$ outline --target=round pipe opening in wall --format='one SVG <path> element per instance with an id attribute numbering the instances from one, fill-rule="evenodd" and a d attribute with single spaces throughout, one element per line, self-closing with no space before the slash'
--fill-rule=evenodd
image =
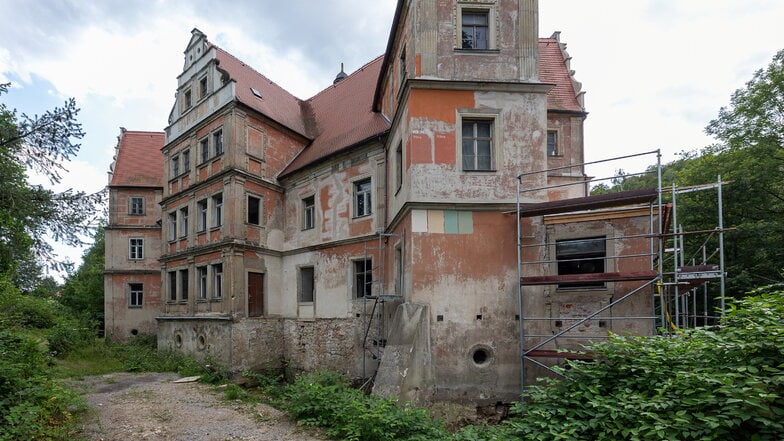
<path id="1" fill-rule="evenodd" d="M 478 345 L 470 351 L 471 356 L 471 360 L 475 366 L 480 367 L 484 367 L 490 364 L 492 360 L 493 356 L 492 350 L 488 347 L 483 345 Z"/>
<path id="2" fill-rule="evenodd" d="M 206 347 L 206 340 L 204 335 L 199 335 L 197 339 L 197 349 L 200 350 L 204 350 Z"/>
<path id="3" fill-rule="evenodd" d="M 181 348 L 182 346 L 183 340 L 182 335 L 178 332 L 179 333 L 175 333 L 174 340 L 175 345 L 177 348 Z"/>

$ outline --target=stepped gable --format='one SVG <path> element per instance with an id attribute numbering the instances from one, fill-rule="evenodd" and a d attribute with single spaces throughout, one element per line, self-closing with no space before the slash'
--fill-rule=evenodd
<path id="1" fill-rule="evenodd" d="M 315 122 L 317 137 L 282 171 L 280 178 L 297 170 L 364 141 L 384 133 L 389 129 L 389 122 L 378 113 L 372 110 L 374 91 L 384 57 L 380 56 L 338 82 L 317 94 L 308 101 Z"/>
<path id="2" fill-rule="evenodd" d="M 109 186 L 163 187 L 164 162 L 161 150 L 164 144 L 165 136 L 164 132 L 128 131 L 121 127 L 121 133 L 118 137 L 118 144 L 116 148 L 115 158 L 110 175 Z"/>
<path id="3" fill-rule="evenodd" d="M 219 47 L 212 45 L 215 49 L 218 62 L 218 69 L 227 72 L 231 80 L 236 81 L 236 99 L 240 102 L 261 113 L 271 119 L 308 139 L 312 139 L 312 131 L 308 130 L 307 122 L 307 110 L 302 101 L 234 56 Z M 258 91 L 261 97 L 256 96 L 252 89 Z"/>
<path id="4" fill-rule="evenodd" d="M 549 83 L 556 85 L 548 92 L 548 110 L 581 112 L 585 112 L 582 96 L 581 84 L 575 80 L 569 65 L 570 58 L 565 49 L 565 44 L 560 43 L 557 32 L 551 38 L 539 38 L 539 55 L 540 59 L 539 70 L 540 82 Z"/>

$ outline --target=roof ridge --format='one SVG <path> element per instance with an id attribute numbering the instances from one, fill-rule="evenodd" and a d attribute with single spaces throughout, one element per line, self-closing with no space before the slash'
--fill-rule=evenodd
<path id="1" fill-rule="evenodd" d="M 350 78 L 361 72 L 370 65 L 375 62 L 384 57 L 384 53 L 374 58 L 355 70 L 350 74 L 338 83 L 332 84 L 323 89 L 304 101 L 310 102 L 322 94 L 330 90 L 335 88 L 339 85 L 343 83 Z"/>

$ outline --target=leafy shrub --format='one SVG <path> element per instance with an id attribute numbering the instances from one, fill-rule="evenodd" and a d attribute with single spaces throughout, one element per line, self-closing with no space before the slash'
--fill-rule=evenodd
<path id="1" fill-rule="evenodd" d="M 752 297 L 735 301 L 719 327 L 688 330 L 673 338 L 659 337 L 612 337 L 609 341 L 592 346 L 592 350 L 601 362 L 571 362 L 567 381 L 552 380 L 542 387 L 533 387 L 525 397 L 526 402 L 513 408 L 522 416 L 510 420 L 504 425 L 490 428 L 478 438 L 457 438 L 482 440 L 505 439 L 557 440 L 569 439 L 592 440 L 784 440 L 784 297 L 781 292 L 760 292 Z M 511 438 L 496 438 L 504 434 Z"/>
<path id="2" fill-rule="evenodd" d="M 63 356 L 77 348 L 94 343 L 95 337 L 95 326 L 86 321 L 66 316 L 62 316 L 47 334 L 47 339 L 50 352 L 58 356 Z"/>
<path id="3" fill-rule="evenodd" d="M 418 440 L 430 440 L 447 438 L 448 434 L 439 423 L 432 420 L 426 410 L 409 406 L 398 406 L 394 400 L 364 395 L 361 391 L 350 388 L 347 380 L 341 375 L 330 372 L 316 372 L 297 377 L 293 383 L 285 387 L 279 404 L 303 425 L 324 427 L 326 435 L 338 439 L 355 441 Z"/>
<path id="4" fill-rule="evenodd" d="M 75 423 L 73 412 L 83 409 L 83 403 L 76 393 L 65 388 L 49 378 L 49 357 L 40 351 L 38 344 L 35 340 L 0 329 L 0 416 L 0 440 L 50 439 L 65 436 Z"/>
<path id="5" fill-rule="evenodd" d="M 23 294 L 4 277 L 0 277 L 0 325 L 6 328 L 33 328 L 42 329 L 50 327 L 54 325 L 58 315 L 58 310 L 59 304 L 51 300 L 29 295 Z"/>

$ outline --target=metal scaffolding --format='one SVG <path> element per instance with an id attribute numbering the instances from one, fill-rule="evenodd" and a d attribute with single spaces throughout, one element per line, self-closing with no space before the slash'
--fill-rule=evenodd
<path id="1" fill-rule="evenodd" d="M 720 176 L 715 184 L 686 187 L 662 187 L 661 152 L 654 151 L 521 173 L 517 177 L 517 245 L 519 341 L 521 390 L 525 390 L 527 369 L 534 366 L 557 373 L 551 368 L 563 359 L 591 359 L 592 355 L 578 347 L 564 348 L 559 341 L 582 339 L 587 345 L 608 335 L 577 335 L 573 331 L 593 320 L 599 320 L 599 328 L 615 321 L 645 323 L 650 335 L 671 333 L 678 328 L 702 326 L 715 323 L 717 317 L 711 313 L 716 305 L 720 315 L 724 313 L 724 233 L 722 199 L 722 182 Z M 613 211 L 633 205 L 637 213 L 648 212 L 648 232 L 628 234 L 624 231 L 599 238 L 568 240 L 570 246 L 579 246 L 580 242 L 602 241 L 607 250 L 622 250 L 597 256 L 566 258 L 547 254 L 565 242 L 549 238 L 546 232 L 542 238 L 524 233 L 522 219 L 540 217 L 542 227 L 546 218 L 564 214 L 588 216 L 591 220 L 612 223 Z M 545 302 L 544 286 L 554 286 L 554 297 L 561 291 L 574 291 L 573 285 L 606 287 L 608 283 L 620 284 L 621 293 L 612 292 L 611 300 L 579 316 L 562 317 L 552 312 L 543 316 L 528 313 L 525 302 L 539 295 L 539 301 Z M 618 176 L 592 178 L 585 174 L 585 167 L 596 164 L 654 156 L 657 164 L 642 172 L 622 175 L 622 177 L 656 175 L 655 188 L 628 190 L 588 196 L 591 184 L 606 181 L 618 182 Z M 714 229 L 690 231 L 678 224 L 678 199 L 688 193 L 717 189 L 718 224 Z M 617 312 L 619 305 L 641 296 L 649 296 L 650 310 L 621 315 Z M 565 269 L 591 262 L 599 270 L 571 273 Z M 579 188 L 580 197 L 564 197 L 553 191 L 571 187 Z M 693 250 L 685 249 L 697 238 L 704 238 L 703 243 Z M 711 295 L 709 287 L 719 283 L 719 295 Z M 554 324 L 550 333 L 542 332 L 542 323 Z M 625 259 L 637 259 L 629 264 L 621 264 Z M 647 269 L 640 261 L 647 257 Z M 625 270 L 608 271 L 624 266 Z M 624 252 L 633 247 L 637 252 Z"/>

